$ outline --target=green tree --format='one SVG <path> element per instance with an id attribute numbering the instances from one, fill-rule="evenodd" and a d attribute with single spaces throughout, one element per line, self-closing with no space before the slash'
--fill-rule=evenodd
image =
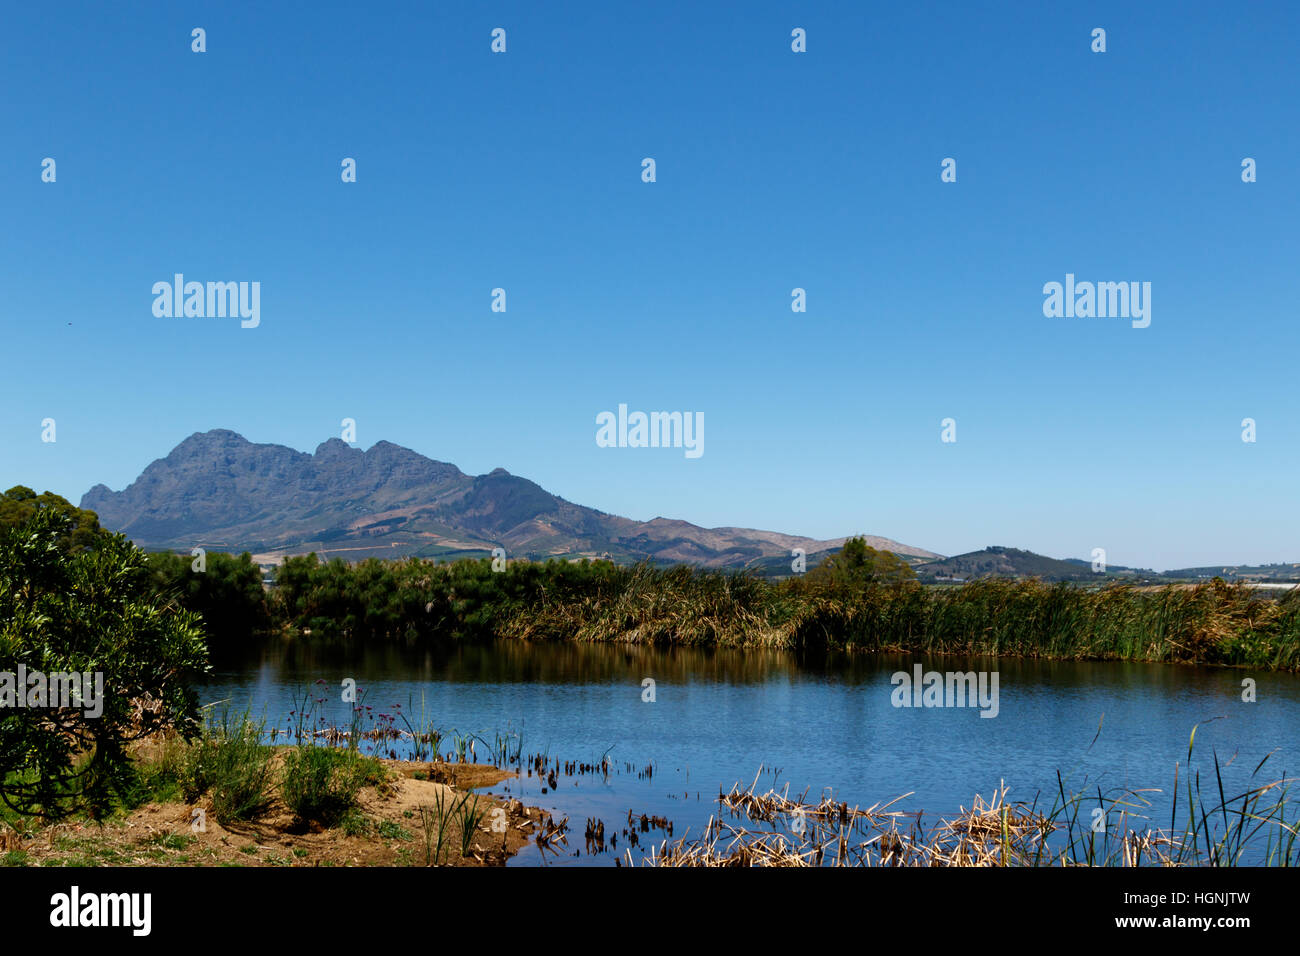
<path id="1" fill-rule="evenodd" d="M 152 572 L 153 585 L 160 595 L 174 599 L 184 608 L 200 614 L 212 648 L 245 642 L 252 634 L 270 628 L 268 603 L 261 582 L 261 571 L 246 551 L 238 557 L 220 552 L 208 552 L 205 557 L 205 570 L 194 571 L 192 557 L 166 552 L 148 554 L 147 560 Z"/>
<path id="2" fill-rule="evenodd" d="M 112 535 L 100 526 L 97 513 L 76 507 L 59 495 L 49 492 L 38 495 L 30 488 L 23 486 L 15 486 L 0 496 L 0 532 L 24 525 L 41 509 L 49 509 L 68 516 L 71 522 L 69 530 L 60 536 L 60 546 L 66 551 L 95 549 Z"/>
<path id="3" fill-rule="evenodd" d="M 17 812 L 57 817 L 79 807 L 99 812 L 130 778 L 128 743 L 167 726 L 192 726 L 197 704 L 189 683 L 206 668 L 206 649 L 198 616 L 156 595 L 146 555 L 121 535 L 106 536 L 94 550 L 67 550 L 64 543 L 73 532 L 74 518 L 59 507 L 38 507 L 27 521 L 0 533 L 0 672 L 51 675 L 78 673 L 103 675 L 102 713 L 86 714 L 87 707 L 7 707 L 0 711 L 0 799 Z"/>
<path id="4" fill-rule="evenodd" d="M 839 586 L 881 585 L 898 584 L 917 579 L 912 567 L 894 553 L 875 549 L 867 545 L 863 537 L 855 537 L 847 540 L 840 552 L 828 556 L 808 574 L 810 582 Z"/>

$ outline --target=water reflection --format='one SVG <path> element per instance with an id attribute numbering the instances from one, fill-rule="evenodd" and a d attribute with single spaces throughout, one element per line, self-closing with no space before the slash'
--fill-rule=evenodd
<path id="1" fill-rule="evenodd" d="M 610 864 L 613 853 L 586 855 L 581 840 L 588 819 L 603 821 L 611 837 L 625 827 L 628 815 L 674 820 L 676 835 L 703 830 L 720 790 L 751 783 L 761 768 L 761 782 L 817 797 L 828 787 L 838 799 L 866 806 L 912 792 L 899 808 L 931 814 L 951 813 L 1006 781 L 1013 799 L 1053 801 L 1060 770 L 1070 790 L 1161 788 L 1150 812 L 1154 823 L 1166 826 L 1175 767 L 1185 776 L 1189 733 L 1197 722 L 1197 765 L 1209 776 L 1217 752 L 1229 791 L 1246 789 L 1258 761 L 1277 747 L 1264 775 L 1270 780 L 1295 771 L 1294 740 L 1300 721 L 1300 679 L 1293 675 L 1112 662 L 1019 661 L 828 653 L 801 655 L 776 651 L 507 642 L 414 650 L 394 647 L 320 647 L 278 640 L 216 661 L 211 679 L 199 689 L 202 701 L 228 700 L 280 724 L 315 681 L 326 718 L 346 727 L 349 709 L 338 693 L 344 678 L 354 678 L 376 711 L 421 710 L 446 733 L 493 735 L 508 728 L 522 733 L 524 751 L 564 763 L 611 764 L 609 774 L 558 774 L 554 786 L 534 773 L 496 789 L 570 819 L 579 844 L 558 850 L 551 862 Z M 996 719 L 982 719 L 974 708 L 894 708 L 890 676 L 919 664 L 938 671 L 997 670 L 1001 701 Z M 1257 703 L 1242 702 L 1242 677 L 1257 680 Z M 656 681 L 655 703 L 643 702 L 644 678 Z M 514 862 L 541 862 L 532 848 Z"/>

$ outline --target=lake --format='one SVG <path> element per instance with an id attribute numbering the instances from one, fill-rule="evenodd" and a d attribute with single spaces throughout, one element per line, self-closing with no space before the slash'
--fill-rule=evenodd
<path id="1" fill-rule="evenodd" d="M 718 792 L 754 782 L 818 800 L 825 789 L 852 806 L 882 803 L 911 792 L 897 807 L 935 818 L 969 807 L 975 793 L 990 797 L 1004 780 L 1011 799 L 1050 805 L 1057 796 L 1057 771 L 1067 779 L 1066 792 L 1162 789 L 1150 795 L 1152 825 L 1168 827 L 1175 766 L 1184 786 L 1190 733 L 1199 722 L 1193 759 L 1207 796 L 1217 794 L 1212 753 L 1218 753 L 1228 797 L 1251 786 L 1251 772 L 1270 751 L 1277 750 L 1253 782 L 1269 782 L 1297 771 L 1295 734 L 1300 725 L 1300 676 L 1164 665 L 911 657 L 555 643 L 498 642 L 422 650 L 389 647 L 325 648 L 278 640 L 214 662 L 213 673 L 198 689 L 201 704 L 224 701 L 284 728 L 306 692 L 325 701 L 314 708 L 335 726 L 349 727 L 351 706 L 341 700 L 342 681 L 354 679 L 373 715 L 405 713 L 417 722 L 422 708 L 447 737 L 439 748 L 446 755 L 454 732 L 492 742 L 497 732 L 522 732 L 524 755 L 546 753 L 554 761 L 598 764 L 608 754 L 610 774 L 561 774 L 554 789 L 535 775 L 488 788 L 571 819 L 567 855 L 544 854 L 530 845 L 510 865 L 611 865 L 624 851 L 628 812 L 672 820 L 675 837 L 699 834 L 717 808 Z M 912 673 L 917 663 L 927 671 L 997 671 L 997 717 L 983 718 L 978 707 L 895 707 L 894 673 Z M 587 817 L 604 819 L 608 834 L 620 834 L 617 851 L 590 855 L 582 837 Z M 409 745 L 384 743 L 381 756 L 409 757 Z M 1256 703 L 1241 700 L 1244 677 L 1256 680 Z M 664 833 L 640 834 L 641 848 Z M 484 743 L 475 744 L 480 761 L 487 758 Z M 1187 800 L 1180 790 L 1180 827 Z M 654 680 L 652 703 L 643 683 Z"/>

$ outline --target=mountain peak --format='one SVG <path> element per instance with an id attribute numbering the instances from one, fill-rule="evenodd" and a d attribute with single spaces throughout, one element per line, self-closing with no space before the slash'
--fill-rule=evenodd
<path id="1" fill-rule="evenodd" d="M 362 454 L 359 449 L 354 448 L 340 438 L 333 437 L 318 445 L 314 454 L 315 458 L 335 459 L 355 454 Z"/>
<path id="2" fill-rule="evenodd" d="M 514 555 L 536 559 L 612 555 L 618 560 L 682 561 L 712 567 L 742 566 L 758 557 L 789 554 L 785 536 L 737 528 L 704 529 L 682 520 L 661 517 L 642 523 L 569 502 L 500 466 L 478 478 L 392 442 L 380 441 L 365 451 L 334 436 L 320 443 L 311 455 L 279 444 L 251 442 L 227 428 L 190 435 L 120 493 L 98 484 L 83 496 L 81 506 L 96 511 L 104 528 L 125 533 L 145 548 L 247 550 L 270 562 L 282 555 L 325 551 L 352 561 L 369 557 L 450 557 L 485 553 L 503 545 Z M 901 553 L 923 553 L 899 545 Z"/>
<path id="3" fill-rule="evenodd" d="M 178 444 L 173 450 L 171 454 L 184 451 L 186 452 L 217 447 L 238 446 L 251 444 L 241 435 L 233 430 L 225 429 L 213 429 L 205 432 L 195 432 Z"/>

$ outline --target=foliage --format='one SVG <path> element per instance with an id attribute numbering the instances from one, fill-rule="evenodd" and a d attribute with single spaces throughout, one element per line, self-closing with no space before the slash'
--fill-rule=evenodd
<path id="1" fill-rule="evenodd" d="M 248 720 L 248 714 L 232 715 L 228 710 L 218 719 L 210 719 L 201 737 L 194 742 L 185 759 L 182 774 L 182 792 L 187 802 L 193 802 L 206 793 L 210 796 L 213 816 L 223 823 L 254 819 L 269 807 L 272 778 L 272 749 L 263 744 L 265 724 Z"/>
<path id="2" fill-rule="evenodd" d="M 111 533 L 100 527 L 97 515 L 92 511 L 78 508 L 60 496 L 48 491 L 38 496 L 30 487 L 16 486 L 0 495 L 0 533 L 25 526 L 39 511 L 47 509 L 69 517 L 71 525 L 58 536 L 61 549 L 68 552 L 92 550 L 113 537 Z"/>
<path id="3" fill-rule="evenodd" d="M 206 553 L 204 571 L 195 571 L 190 557 L 166 552 L 148 554 L 154 588 L 161 595 L 200 615 L 209 637 L 214 643 L 225 645 L 246 640 L 251 634 L 268 629 L 271 621 L 261 582 L 261 571 L 247 552 L 237 557 L 219 552 Z"/>
<path id="4" fill-rule="evenodd" d="M 41 505 L 21 524 L 0 533 L 0 672 L 50 675 L 71 674 L 103 675 L 102 713 L 94 716 L 90 690 L 82 697 L 87 706 L 6 708 L 0 717 L 0 799 L 19 812 L 57 817 L 76 807 L 101 808 L 129 782 L 125 746 L 167 726 L 190 725 L 196 713 L 191 681 L 206 667 L 206 648 L 197 616 L 159 599 L 152 588 L 145 555 L 120 535 L 105 536 L 94 549 L 68 548 L 75 529 L 74 517 L 57 507 Z"/>
<path id="5" fill-rule="evenodd" d="M 393 562 L 371 559 L 351 566 L 340 560 L 324 562 L 312 555 L 286 558 L 277 572 L 271 613 L 291 628 L 311 631 L 313 637 L 400 641 L 412 644 L 435 639 L 468 639 L 494 636 L 506 620 L 530 607 L 561 597 L 568 601 L 607 592 L 610 583 L 621 571 L 608 562 L 513 562 L 502 572 L 493 572 L 490 559 L 436 563 L 415 558 Z"/>
<path id="6" fill-rule="evenodd" d="M 829 555 L 806 576 L 810 583 L 843 588 L 888 584 L 896 584 L 916 579 L 916 574 L 904 560 L 891 552 L 878 550 L 867 545 L 862 537 L 855 537 L 847 540 L 840 552 Z"/>
<path id="7" fill-rule="evenodd" d="M 383 776 L 381 766 L 375 758 L 361 756 L 351 750 L 341 750 L 326 746 L 304 745 L 289 750 L 286 756 L 281 791 L 282 797 L 298 824 L 316 822 L 328 827 L 336 826 L 356 807 L 358 794 L 363 785 L 376 782 Z"/>
<path id="8" fill-rule="evenodd" d="M 1300 669 L 1300 594 L 1277 599 L 1243 584 L 1208 583 L 1147 588 L 1112 583 L 1098 588 L 1034 580 L 978 579 L 953 587 L 923 587 L 903 559 L 850 538 L 843 549 L 801 577 L 773 583 L 753 573 L 651 565 L 617 566 L 607 561 L 512 562 L 504 571 L 493 571 L 489 559 L 440 563 L 413 558 L 400 561 L 320 562 L 315 555 L 285 559 L 269 599 L 249 592 L 248 601 L 266 602 L 271 621 L 313 640 L 389 641 L 422 644 L 501 637 L 534 640 L 606 641 L 635 643 L 924 651 L 928 653 L 1165 661 Z"/>
<path id="9" fill-rule="evenodd" d="M 1172 661 L 1300 669 L 1300 593 L 1275 597 L 1223 581 L 1145 589 L 1114 583 L 1098 588 L 1028 579 L 982 578 L 954 587 L 924 587 L 904 559 L 854 538 L 804 575 L 774 583 L 753 573 L 651 565 L 619 566 L 607 561 L 513 561 L 497 572 L 488 558 L 441 563 L 412 557 L 401 561 L 323 561 L 314 554 L 284 559 L 268 592 L 251 557 L 209 553 L 206 572 L 194 573 L 186 556 L 159 553 L 148 558 L 159 605 L 174 603 L 201 616 L 215 649 L 243 642 L 254 632 L 274 627 L 312 641 L 397 642 L 417 646 L 497 637 L 640 643 L 923 651 L 933 653 Z"/>

